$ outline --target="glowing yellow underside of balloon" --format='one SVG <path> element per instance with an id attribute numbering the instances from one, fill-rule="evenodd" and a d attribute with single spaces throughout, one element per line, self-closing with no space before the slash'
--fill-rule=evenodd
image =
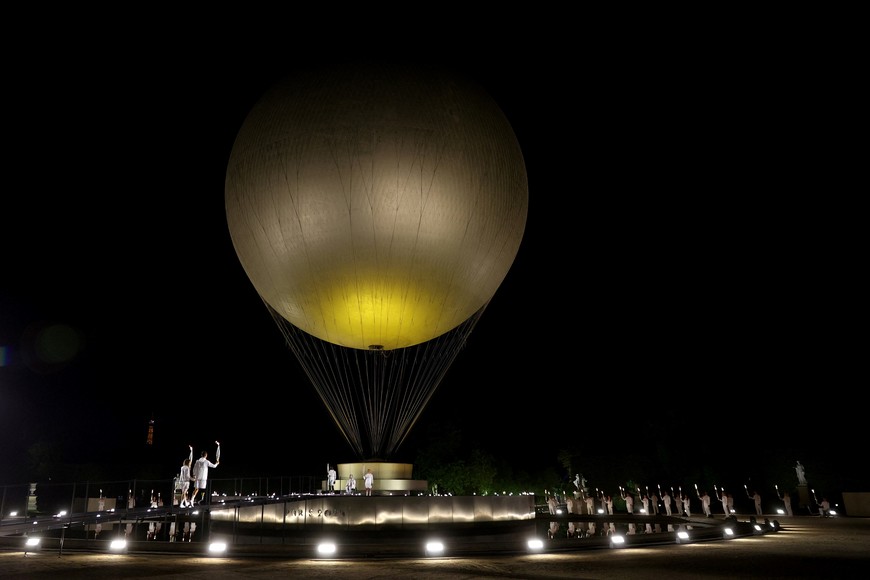
<path id="1" fill-rule="evenodd" d="M 321 284 L 307 292 L 297 293 L 292 300 L 293 305 L 302 305 L 304 320 L 300 320 L 290 312 L 297 309 L 288 302 L 284 303 L 290 308 L 282 308 L 282 316 L 328 342 L 355 348 L 375 348 L 389 350 L 421 343 L 462 323 L 465 316 L 444 308 L 444 298 L 448 293 L 448 288 L 430 282 L 425 285 L 409 283 L 406 279 L 389 282 L 354 279 L 334 282 L 328 285 Z"/>

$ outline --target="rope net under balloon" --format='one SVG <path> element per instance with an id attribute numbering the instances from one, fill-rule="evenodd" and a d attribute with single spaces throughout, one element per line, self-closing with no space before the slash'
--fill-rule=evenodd
<path id="1" fill-rule="evenodd" d="M 269 312 L 321 398 L 340 431 L 361 460 L 376 458 L 389 459 L 405 439 L 476 325 L 486 305 L 459 326 L 440 336 L 415 346 L 390 350 L 373 348 L 368 350 L 348 348 L 316 338 L 291 324 L 264 301 Z"/>

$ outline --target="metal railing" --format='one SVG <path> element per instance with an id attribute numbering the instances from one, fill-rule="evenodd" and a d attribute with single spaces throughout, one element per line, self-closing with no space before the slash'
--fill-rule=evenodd
<path id="1" fill-rule="evenodd" d="M 33 516 L 49 516 L 63 513 L 70 514 L 109 510 L 117 511 L 151 506 L 176 505 L 179 500 L 175 479 L 134 479 L 128 480 L 75 482 L 69 483 L 41 482 L 0 486 L 0 523 L 9 518 L 25 518 Z M 206 493 L 210 497 L 233 496 L 277 496 L 318 493 L 321 478 L 313 476 L 257 476 L 236 478 L 209 478 Z"/>

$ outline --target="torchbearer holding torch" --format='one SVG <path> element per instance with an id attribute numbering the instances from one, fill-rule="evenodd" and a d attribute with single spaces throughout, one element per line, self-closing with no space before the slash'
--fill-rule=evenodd
<path id="1" fill-rule="evenodd" d="M 665 492 L 662 495 L 662 501 L 664 506 L 665 512 L 667 516 L 672 516 L 672 510 L 671 506 L 673 499 L 673 488 L 671 485 L 671 492 L 669 495 L 666 488 Z"/>
<path id="2" fill-rule="evenodd" d="M 728 507 L 728 499 L 724 487 L 721 490 L 721 497 L 718 489 L 714 484 L 714 489 L 716 492 L 716 498 L 720 501 L 726 518 L 730 516 L 730 513 Z"/>
<path id="3" fill-rule="evenodd" d="M 214 463 L 208 460 L 208 451 L 201 451 L 201 457 L 196 461 L 192 470 L 195 482 L 195 486 L 190 502 L 193 506 L 196 502 L 197 495 L 201 489 L 203 493 L 203 501 L 207 492 L 207 488 L 208 468 L 217 468 L 220 462 L 217 456 L 220 452 L 220 444 L 216 441 L 217 445 L 216 462 Z"/>
<path id="4" fill-rule="evenodd" d="M 713 517 L 710 505 L 711 503 L 711 499 L 706 490 L 701 494 L 700 492 L 698 496 L 701 501 L 703 511 L 706 517 Z M 697 485 L 696 487 L 696 492 L 698 492 Z"/>
<path id="5" fill-rule="evenodd" d="M 751 496 L 749 495 L 747 490 L 747 496 L 753 499 L 755 507 L 756 515 L 759 516 L 763 515 L 762 510 L 761 501 L 761 497 L 758 491 L 756 489 Z"/>

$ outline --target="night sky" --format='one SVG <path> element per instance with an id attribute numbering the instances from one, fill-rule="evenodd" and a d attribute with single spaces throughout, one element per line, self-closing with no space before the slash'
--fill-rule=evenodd
<path id="1" fill-rule="evenodd" d="M 646 474 L 673 479 L 705 472 L 735 482 L 790 473 L 797 459 L 807 466 L 808 479 L 824 470 L 831 486 L 855 488 L 867 480 L 867 466 L 857 464 L 858 421 L 866 417 L 854 398 L 866 384 L 863 337 L 866 321 L 865 252 L 859 249 L 855 209 L 841 199 L 855 155 L 835 135 L 843 114 L 832 91 L 820 88 L 812 61 L 765 46 L 747 50 L 549 50 L 510 46 L 403 53 L 403 58 L 449 65 L 483 83 L 511 121 L 525 157 L 531 199 L 526 232 L 515 263 L 396 459 L 410 461 L 430 431 L 448 420 L 459 424 L 465 436 L 515 465 L 559 468 L 560 449 L 578 450 L 577 465 L 593 482 L 630 479 L 639 458 L 668 468 Z M 187 47 L 173 52 L 122 49 L 125 65 L 86 49 L 60 51 L 42 65 L 17 61 L 7 73 L 6 184 L 2 204 L 0 299 L 0 483 L 22 482 L 29 447 L 40 442 L 63 442 L 69 462 L 108 464 L 124 459 L 163 462 L 171 478 L 192 443 L 200 451 L 222 440 L 224 474 L 322 474 L 326 463 L 356 461 L 243 271 L 232 247 L 224 211 L 224 178 L 234 138 L 249 110 L 268 87 L 299 66 L 339 59 L 335 54 L 313 56 L 291 44 L 213 49 Z M 144 446 L 148 421 L 154 418 L 155 446 Z"/>

